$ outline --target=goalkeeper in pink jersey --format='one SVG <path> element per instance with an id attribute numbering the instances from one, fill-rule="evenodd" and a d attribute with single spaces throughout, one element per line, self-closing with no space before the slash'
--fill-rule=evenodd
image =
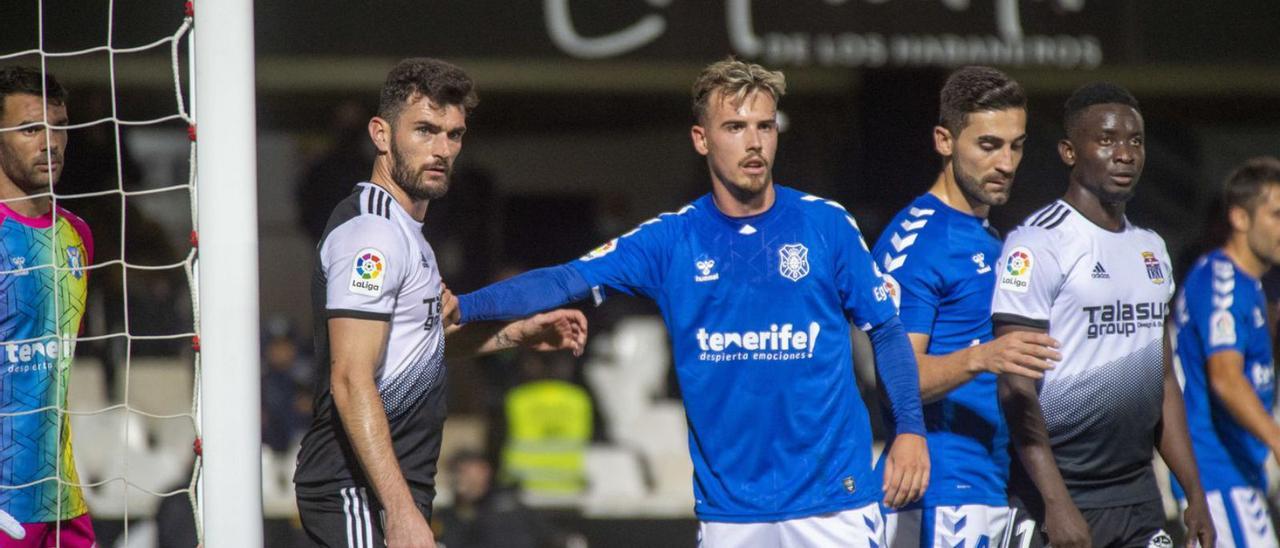
<path id="1" fill-rule="evenodd" d="M 68 378 L 77 334 L 85 308 L 87 271 L 94 250 L 88 226 L 76 216 L 52 204 L 51 193 L 62 171 L 67 135 L 67 93 L 53 76 L 28 67 L 0 67 L 0 363 L 0 532 L 0 547 L 37 547 L 58 545 L 67 548 L 92 547 L 95 538 L 73 459 L 68 416 L 57 411 L 66 407 Z"/>

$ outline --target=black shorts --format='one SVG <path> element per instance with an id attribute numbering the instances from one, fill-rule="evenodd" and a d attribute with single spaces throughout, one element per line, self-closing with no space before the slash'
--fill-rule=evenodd
<path id="1" fill-rule="evenodd" d="M 362 487 L 337 488 L 333 493 L 319 494 L 298 492 L 297 499 L 300 518 L 303 528 L 312 540 L 322 547 L 369 548 L 385 546 L 385 513 L 370 489 Z M 431 507 L 419 504 L 419 509 L 429 522 Z"/>
<path id="2" fill-rule="evenodd" d="M 1165 515 L 1162 500 L 1156 500 L 1118 507 L 1079 509 L 1090 529 L 1093 548 L 1173 548 L 1172 538 L 1164 531 Z M 1042 548 L 1048 544 L 1042 528 L 1044 518 L 1043 509 L 1032 508 L 1015 498 L 1012 502 L 1013 510 L 1008 548 Z"/>

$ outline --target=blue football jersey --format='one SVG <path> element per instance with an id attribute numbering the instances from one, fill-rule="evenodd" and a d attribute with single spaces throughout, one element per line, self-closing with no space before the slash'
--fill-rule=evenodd
<path id="1" fill-rule="evenodd" d="M 992 340 L 991 303 L 996 281 L 992 266 L 999 257 L 1002 244 L 985 220 L 953 209 L 928 192 L 919 197 L 893 218 L 872 250 L 899 305 L 900 316 L 907 332 L 930 335 L 927 354 L 939 356 Z M 931 507 L 976 504 L 1002 506 L 1006 504 L 1005 488 L 1009 467 L 1008 431 L 998 403 L 995 374 L 983 373 L 923 408 L 932 469 L 928 489 L 918 505 Z M 882 475 L 883 457 L 876 470 Z"/>
<path id="2" fill-rule="evenodd" d="M 867 412 L 854 380 L 849 332 L 851 323 L 867 330 L 893 318 L 895 310 L 853 218 L 839 204 L 776 185 L 777 202 L 763 214 L 735 219 L 720 213 L 709 194 L 671 214 L 663 214 L 571 263 L 592 287 L 598 301 L 608 292 L 645 295 L 658 303 L 669 332 L 689 426 L 689 447 L 694 470 L 695 512 L 705 521 L 752 522 L 783 520 L 860 507 L 878 501 L 882 494 L 871 467 L 872 440 Z"/>
<path id="3" fill-rule="evenodd" d="M 1244 375 L 1265 408 L 1270 412 L 1275 395 L 1273 362 L 1266 318 L 1266 299 L 1260 282 L 1239 268 L 1219 249 L 1200 258 L 1186 277 L 1182 291 L 1175 303 L 1177 328 L 1175 363 L 1185 381 L 1184 394 L 1188 424 L 1203 486 L 1206 491 L 1227 489 L 1238 486 L 1250 486 L 1266 491 L 1265 465 L 1268 449 L 1262 442 L 1239 425 L 1214 393 L 1208 381 L 1207 359 L 1219 351 L 1237 351 L 1244 357 Z"/>

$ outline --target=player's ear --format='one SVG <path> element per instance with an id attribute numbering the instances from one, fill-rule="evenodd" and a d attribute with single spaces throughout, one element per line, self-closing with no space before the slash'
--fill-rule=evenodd
<path id="1" fill-rule="evenodd" d="M 946 157 L 952 156 L 954 148 L 954 139 L 949 130 L 941 126 L 935 126 L 933 130 L 933 134 L 935 150 L 939 155 Z"/>
<path id="2" fill-rule="evenodd" d="M 1061 160 L 1068 166 L 1074 166 L 1076 160 L 1075 155 L 1074 147 L 1069 139 L 1061 139 L 1058 144 L 1058 150 Z"/>
<path id="3" fill-rule="evenodd" d="M 1228 219 L 1233 231 L 1245 232 L 1250 229 L 1251 221 L 1251 217 L 1248 211 L 1241 207 L 1237 206 L 1229 207 L 1228 214 Z"/>
<path id="4" fill-rule="evenodd" d="M 709 149 L 706 136 L 706 129 L 699 125 L 692 125 L 690 134 L 692 142 L 695 149 L 700 155 L 706 155 L 709 153 Z"/>
<path id="5" fill-rule="evenodd" d="M 368 127 L 370 138 L 376 149 L 379 154 L 389 153 L 391 145 L 392 131 L 390 123 L 386 120 L 375 115 L 369 122 Z"/>

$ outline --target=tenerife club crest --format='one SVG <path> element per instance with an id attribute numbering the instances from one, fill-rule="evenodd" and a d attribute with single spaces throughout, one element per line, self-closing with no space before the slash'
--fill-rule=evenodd
<path id="1" fill-rule="evenodd" d="M 68 266 L 73 276 L 78 279 L 83 276 L 83 263 L 80 256 L 80 249 L 75 246 L 68 246 L 66 249 Z"/>
<path id="2" fill-rule="evenodd" d="M 805 276 L 809 273 L 810 269 L 807 257 L 808 250 L 804 245 L 797 243 L 783 245 L 779 250 L 779 271 L 782 276 L 793 281 L 797 281 Z"/>

